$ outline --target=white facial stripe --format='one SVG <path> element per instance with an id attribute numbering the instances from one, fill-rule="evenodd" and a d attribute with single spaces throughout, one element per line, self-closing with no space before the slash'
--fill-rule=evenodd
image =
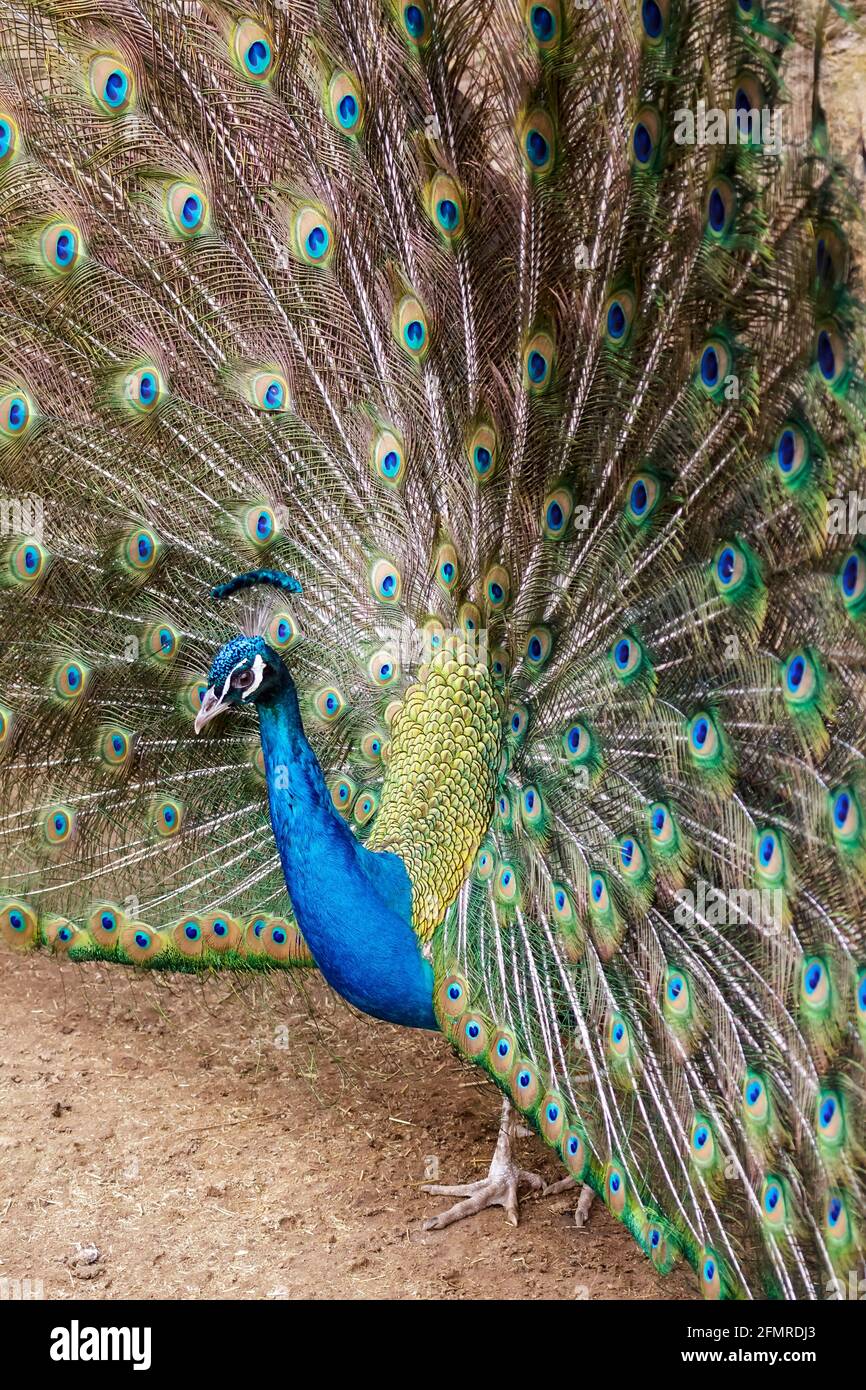
<path id="1" fill-rule="evenodd" d="M 242 700 L 246 700 L 255 692 L 261 683 L 264 674 L 265 664 L 261 654 L 256 654 L 252 668 L 255 678 L 253 685 L 242 692 Z"/>

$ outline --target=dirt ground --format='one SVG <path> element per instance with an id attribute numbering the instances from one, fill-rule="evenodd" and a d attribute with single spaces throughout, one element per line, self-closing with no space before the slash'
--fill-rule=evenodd
<path id="1" fill-rule="evenodd" d="M 484 1175 L 495 1143 L 499 1105 L 493 1086 L 463 1067 L 441 1037 L 404 1032 L 356 1016 L 307 971 L 303 976 L 316 1015 L 294 984 L 163 978 L 3 952 L 0 957 L 5 1042 L 0 1053 L 0 1279 L 41 1280 L 45 1298 L 651 1299 L 696 1297 L 696 1284 L 687 1268 L 662 1279 L 599 1202 L 582 1230 L 571 1219 L 578 1192 L 524 1201 L 519 1228 L 508 1226 L 499 1207 L 439 1232 L 424 1233 L 421 1222 L 449 1204 L 420 1190 L 427 1171 L 438 1162 L 439 1182 L 457 1182 Z M 562 1174 L 539 1140 L 519 1140 L 521 1163 L 553 1179 Z"/>

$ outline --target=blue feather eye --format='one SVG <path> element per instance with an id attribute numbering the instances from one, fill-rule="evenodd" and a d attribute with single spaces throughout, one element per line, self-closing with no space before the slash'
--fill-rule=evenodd
<path id="1" fill-rule="evenodd" d="M 11 163 L 17 151 L 18 141 L 18 127 L 11 117 L 5 114 L 0 114 L 0 166 Z"/>
<path id="2" fill-rule="evenodd" d="M 644 665 L 644 655 L 642 647 L 635 637 L 623 634 L 615 644 L 610 653 L 610 659 L 613 672 L 617 680 L 626 684 L 638 675 Z"/>
<path id="3" fill-rule="evenodd" d="M 848 357 L 844 341 L 837 325 L 832 321 L 827 321 L 818 326 L 814 350 L 815 362 L 821 378 L 834 390 L 841 389 L 847 380 L 848 372 Z"/>
<path id="4" fill-rule="evenodd" d="M 550 173 L 554 165 L 556 149 L 555 127 L 548 113 L 539 108 L 529 112 L 524 118 L 518 130 L 518 142 L 524 166 L 529 174 L 537 178 L 544 179 Z"/>
<path id="5" fill-rule="evenodd" d="M 256 82 L 265 82 L 272 73 L 274 61 L 271 39 L 266 30 L 254 20 L 246 19 L 236 25 L 232 40 L 232 56 L 239 72 L 246 78 Z"/>
<path id="6" fill-rule="evenodd" d="M 390 604 L 398 602 L 402 591 L 402 577 L 400 571 L 390 560 L 383 558 L 374 562 L 370 572 L 370 588 L 373 596 L 383 603 Z"/>
<path id="7" fill-rule="evenodd" d="M 89 86 L 91 94 L 102 111 L 111 116 L 121 115 L 129 111 L 134 104 L 135 86 L 132 70 L 115 55 L 102 53 L 94 56 L 91 60 L 89 68 Z"/>
<path id="8" fill-rule="evenodd" d="M 416 296 L 409 294 L 399 300 L 395 308 L 393 327 L 396 340 L 403 350 L 416 361 L 420 362 L 425 359 L 429 351 L 429 331 L 425 312 Z"/>
<path id="9" fill-rule="evenodd" d="M 534 671 L 539 670 L 548 660 L 552 651 L 553 639 L 550 629 L 542 624 L 531 629 L 527 636 L 525 651 L 526 664 Z"/>
<path id="10" fill-rule="evenodd" d="M 715 336 L 707 340 L 701 350 L 697 378 L 698 384 L 703 393 L 718 401 L 722 399 L 731 373 L 733 362 L 733 355 L 730 348 L 723 338 Z"/>
<path id="11" fill-rule="evenodd" d="M 463 194 L 456 181 L 449 175 L 440 172 L 435 175 L 427 190 L 426 204 L 428 213 L 435 228 L 442 238 L 449 244 L 457 242 L 465 230 Z"/>
<path id="12" fill-rule="evenodd" d="M 859 546 L 853 549 L 845 556 L 839 574 L 838 581 L 843 603 L 847 611 L 854 617 L 860 617 L 866 609 L 866 556 Z"/>
<path id="13" fill-rule="evenodd" d="M 540 331 L 532 336 L 523 351 L 523 376 L 524 386 L 533 394 L 541 394 L 546 391 L 551 381 L 554 359 L 555 347 L 553 338 L 548 332 Z"/>
<path id="14" fill-rule="evenodd" d="M 655 473 L 645 470 L 633 476 L 626 485 L 625 517 L 632 525 L 639 528 L 647 525 L 657 509 L 662 493 L 660 482 Z"/>
<path id="15" fill-rule="evenodd" d="M 558 46 L 561 29 L 561 13 L 559 0 L 529 0 L 525 7 L 525 17 L 529 33 L 534 44 L 543 53 L 548 53 Z"/>
<path id="16" fill-rule="evenodd" d="M 429 42 L 430 34 L 430 20 L 426 5 L 423 0 L 411 0 L 402 7 L 401 15 L 402 23 L 406 34 L 412 43 L 423 48 Z"/>
<path id="17" fill-rule="evenodd" d="M 375 437 L 373 442 L 372 461 L 375 474 L 386 484 L 391 487 L 398 487 L 405 475 L 406 462 L 404 446 L 396 434 L 391 429 L 383 429 Z"/>
<path id="18" fill-rule="evenodd" d="M 708 234 L 717 241 L 724 241 L 730 234 L 733 228 L 737 211 L 737 201 L 735 189 L 731 181 L 723 176 L 717 176 L 710 182 L 705 203 L 705 223 Z"/>
<path id="19" fill-rule="evenodd" d="M 641 20 L 645 41 L 652 46 L 660 44 L 666 36 L 668 28 L 670 0 L 642 0 L 641 9 Z"/>
<path id="20" fill-rule="evenodd" d="M 325 95 L 324 106 L 327 117 L 336 128 L 347 136 L 356 137 L 360 134 L 363 127 L 365 108 L 360 86 L 354 75 L 344 70 L 338 70 L 331 76 Z"/>
<path id="21" fill-rule="evenodd" d="M 61 221 L 49 224 L 42 232 L 39 243 L 40 254 L 42 262 L 48 270 L 59 275 L 68 274 L 75 266 L 83 253 L 83 241 L 79 230 L 73 223 Z"/>
<path id="22" fill-rule="evenodd" d="M 830 809 L 834 839 L 844 848 L 856 847 L 860 839 L 862 827 L 862 819 L 857 795 L 851 787 L 840 787 L 830 794 Z"/>
<path id="23" fill-rule="evenodd" d="M 0 395 L 0 432 L 9 439 L 23 437 L 34 420 L 34 407 L 27 393 L 19 389 Z"/>
<path id="24" fill-rule="evenodd" d="M 445 542 L 438 547 L 434 560 L 434 570 L 436 581 L 440 587 L 449 593 L 455 588 L 459 581 L 460 575 L 460 565 L 456 550 L 450 543 Z"/>
<path id="25" fill-rule="evenodd" d="M 796 491 L 808 480 L 811 470 L 812 450 L 808 436 L 802 427 L 794 421 L 786 421 L 776 438 L 773 450 L 773 461 L 782 484 L 789 490 Z"/>
<path id="26" fill-rule="evenodd" d="M 542 532 L 548 539 L 559 540 L 565 536 L 574 510 L 574 498 L 570 488 L 561 485 L 544 499 L 542 510 Z"/>
<path id="27" fill-rule="evenodd" d="M 638 171 L 651 172 L 656 166 L 660 155 L 661 135 L 661 116 L 654 106 L 646 105 L 639 110 L 632 125 L 630 137 L 630 148 L 633 167 Z"/>
<path id="28" fill-rule="evenodd" d="M 467 441 L 467 453 L 475 480 L 480 484 L 488 482 L 494 475 L 496 470 L 498 441 L 495 429 L 487 422 L 478 425 Z"/>
<path id="29" fill-rule="evenodd" d="M 392 685 L 399 680 L 401 672 L 400 664 L 395 655 L 388 647 L 372 655 L 368 663 L 367 670 L 373 683 L 380 687 L 386 687 Z"/>
<path id="30" fill-rule="evenodd" d="M 610 295 L 602 309 L 603 335 L 610 346 L 616 348 L 624 346 L 629 338 L 635 312 L 635 295 L 629 290 L 623 288 Z"/>
<path id="31" fill-rule="evenodd" d="M 90 676 L 89 668 L 84 663 L 77 659 L 72 659 L 63 662 L 54 669 L 51 679 L 52 690 L 61 700 L 70 702 L 80 700 L 88 688 Z"/>
<path id="32" fill-rule="evenodd" d="M 332 258 L 335 244 L 334 230 L 331 220 L 322 208 L 311 206 L 300 207 L 296 213 L 292 225 L 292 247 L 297 258 L 305 264 L 320 267 L 329 263 Z"/>
<path id="33" fill-rule="evenodd" d="M 491 1067 L 500 1077 L 507 1077 L 511 1071 L 514 1059 L 515 1045 L 513 1037 L 503 1029 L 498 1029 L 492 1037 L 488 1056 Z"/>
<path id="34" fill-rule="evenodd" d="M 319 719 L 328 724 L 333 723 L 337 720 L 347 707 L 346 699 L 338 687 L 334 686 L 326 686 L 315 693 L 313 700 L 313 709 Z"/>
<path id="35" fill-rule="evenodd" d="M 510 596 L 510 576 L 503 566 L 493 565 L 485 577 L 485 596 L 490 607 L 495 610 L 504 607 Z"/>
<path id="36" fill-rule="evenodd" d="M 822 1089 L 817 1099 L 815 1114 L 816 1131 L 819 1142 L 824 1149 L 837 1150 L 844 1145 L 846 1134 L 845 1114 L 841 1098 L 834 1090 Z"/>
<path id="37" fill-rule="evenodd" d="M 188 182 L 178 181 L 168 186 L 165 195 L 165 209 L 168 226 L 178 237 L 185 239 L 190 238 L 200 233 L 205 229 L 208 218 L 208 203 L 203 190 L 198 186 Z"/>
<path id="38" fill-rule="evenodd" d="M 135 414 L 148 415 L 153 412 L 164 396 L 164 388 L 161 376 L 155 365 L 145 364 L 129 372 L 120 381 L 120 404 L 130 407 Z"/>

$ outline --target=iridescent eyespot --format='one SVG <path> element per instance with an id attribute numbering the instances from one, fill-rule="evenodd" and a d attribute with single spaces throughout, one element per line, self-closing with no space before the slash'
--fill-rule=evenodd
<path id="1" fill-rule="evenodd" d="M 75 813 L 69 808 L 65 806 L 55 806 L 47 809 L 41 817 L 42 834 L 45 842 L 50 846 L 55 847 L 61 845 L 70 839 L 75 827 Z"/>
<path id="2" fill-rule="evenodd" d="M 506 728 L 506 736 L 516 744 L 521 743 L 525 736 L 529 722 L 529 711 L 527 706 L 523 704 L 518 704 L 513 706 L 509 712 Z"/>
<path id="3" fill-rule="evenodd" d="M 610 897 L 607 882 L 603 874 L 596 872 L 591 875 L 589 885 L 589 897 L 590 911 L 596 915 L 606 914 L 610 906 Z"/>
<path id="4" fill-rule="evenodd" d="M 0 166 L 10 164 L 16 155 L 18 146 L 18 126 L 8 114 L 0 114 Z"/>
<path id="5" fill-rule="evenodd" d="M 276 513 L 269 505 L 257 503 L 244 510 L 241 517 L 241 529 L 246 540 L 257 549 L 264 549 L 271 545 L 280 536 L 280 524 Z"/>
<path id="6" fill-rule="evenodd" d="M 454 179 L 443 173 L 438 173 L 433 179 L 427 191 L 427 207 L 428 213 L 437 231 L 447 242 L 452 243 L 461 237 L 465 229 L 463 196 L 460 188 Z"/>
<path id="7" fill-rule="evenodd" d="M 539 789 L 535 785 L 524 788 L 520 798 L 520 813 L 522 822 L 525 828 L 530 831 L 542 829 L 546 822 L 544 799 Z"/>
<path id="8" fill-rule="evenodd" d="M 466 602 L 461 604 L 458 614 L 458 626 L 463 633 L 472 634 L 480 631 L 482 622 L 480 610 L 474 603 Z"/>
<path id="9" fill-rule="evenodd" d="M 816 1102 L 815 1117 L 816 1131 L 820 1145 L 830 1149 L 838 1149 L 844 1144 L 846 1136 L 845 1116 L 842 1099 L 838 1093 L 829 1089 L 821 1089 Z"/>
<path id="10" fill-rule="evenodd" d="M 689 748 L 691 755 L 700 762 L 710 761 L 720 751 L 721 741 L 713 713 L 703 711 L 696 714 L 689 722 L 687 729 Z"/>
<path id="11" fill-rule="evenodd" d="M 483 1018 L 474 1014 L 466 1014 L 461 1017 L 456 1034 L 453 1038 L 460 1050 L 470 1056 L 479 1056 L 487 1050 L 488 1042 L 488 1028 Z"/>
<path id="12" fill-rule="evenodd" d="M 629 338 L 635 312 L 635 296 L 630 290 L 620 289 L 609 296 L 602 309 L 602 334 L 611 347 L 619 348 L 625 345 Z"/>
<path id="13" fill-rule="evenodd" d="M 153 365 L 145 365 L 130 372 L 122 380 L 122 399 L 139 414 L 150 414 L 163 396 L 164 388 L 159 371 Z"/>
<path id="14" fill-rule="evenodd" d="M 89 683 L 89 670 L 82 662 L 75 660 L 69 660 L 56 667 L 52 677 L 52 686 L 56 694 L 65 700 L 72 701 L 82 697 Z"/>
<path id="15" fill-rule="evenodd" d="M 379 479 L 389 486 L 396 487 L 402 482 L 405 474 L 406 462 L 404 446 L 399 437 L 391 429 L 381 429 L 374 438 L 372 450 L 372 464 L 374 472 Z"/>
<path id="16" fill-rule="evenodd" d="M 158 835 L 163 838 L 173 837 L 180 831 L 184 817 L 184 811 L 181 803 L 174 799 L 168 798 L 164 800 L 157 800 L 151 807 L 150 818 L 151 825 Z"/>
<path id="17" fill-rule="evenodd" d="M 364 102 L 360 87 L 355 76 L 341 69 L 333 74 L 328 84 L 324 103 L 326 114 L 333 125 L 344 134 L 355 137 L 361 133 L 364 120 Z"/>
<path id="18" fill-rule="evenodd" d="M 627 835 L 617 840 L 620 868 L 625 878 L 633 883 L 641 879 L 646 875 L 647 865 L 645 853 L 638 839 L 632 835 Z"/>
<path id="19" fill-rule="evenodd" d="M 564 1130 L 566 1117 L 564 1103 L 561 1096 L 555 1092 L 549 1092 L 542 1098 L 539 1108 L 539 1119 L 542 1135 L 549 1144 L 558 1144 Z"/>
<path id="20" fill-rule="evenodd" d="M 583 1137 L 576 1130 L 568 1129 L 563 1136 L 560 1145 L 560 1151 L 565 1164 L 573 1176 L 578 1179 L 584 1176 L 588 1163 L 588 1151 Z"/>
<path id="21" fill-rule="evenodd" d="M 437 550 L 434 561 L 434 571 L 437 584 L 447 592 L 451 592 L 458 583 L 460 575 L 460 568 L 456 550 L 450 543 L 443 543 Z"/>
<path id="22" fill-rule="evenodd" d="M 552 652 L 553 638 L 551 630 L 547 626 L 539 625 L 530 629 L 527 635 L 525 649 L 525 658 L 527 666 L 534 671 L 539 670 L 548 660 Z"/>
<path id="23" fill-rule="evenodd" d="M 490 656 L 490 668 L 493 679 L 499 686 L 505 681 L 510 673 L 511 663 L 509 654 L 501 647 L 491 649 Z"/>
<path id="24" fill-rule="evenodd" d="M 126 923 L 126 917 L 114 903 L 102 902 L 94 905 L 87 923 L 90 934 L 99 946 L 113 950 L 117 943 L 119 935 Z"/>
<path id="25" fill-rule="evenodd" d="M 494 476 L 496 469 L 498 441 L 495 429 L 490 424 L 480 424 L 467 441 L 467 454 L 476 481 L 482 484 L 488 482 Z"/>
<path id="26" fill-rule="evenodd" d="M 781 1230 L 787 1225 L 787 1207 L 784 1186 L 782 1180 L 774 1174 L 769 1174 L 763 1179 L 760 1197 L 763 1218 L 766 1225 L 773 1230 Z"/>
<path id="27" fill-rule="evenodd" d="M 362 828 L 372 820 L 378 810 L 379 800 L 379 792 L 374 789 L 369 789 L 358 795 L 353 807 L 352 816 L 355 824 Z"/>
<path id="28" fill-rule="evenodd" d="M 511 1079 L 511 1094 L 518 1108 L 523 1111 L 527 1111 L 533 1108 L 539 1096 L 540 1086 L 538 1075 L 533 1065 L 527 1059 L 519 1059 L 515 1066 Z"/>
<path id="29" fill-rule="evenodd" d="M 14 546 L 8 556 L 7 571 L 11 581 L 20 585 L 28 585 L 34 583 L 43 576 L 49 563 L 49 554 L 41 544 L 35 540 L 25 540 Z"/>
<path id="30" fill-rule="evenodd" d="M 495 564 L 486 574 L 484 583 L 485 595 L 488 605 L 495 610 L 502 608 L 506 605 L 510 596 L 510 576 L 505 568 Z"/>
<path id="31" fill-rule="evenodd" d="M 24 391 L 16 390 L 0 395 L 0 430 L 8 439 L 24 436 L 33 418 L 33 407 L 28 395 Z"/>
<path id="32" fill-rule="evenodd" d="M 275 370 L 258 371 L 250 375 L 245 384 L 245 393 L 249 402 L 254 408 L 270 413 L 278 413 L 288 410 L 289 395 L 287 380 L 283 374 Z"/>
<path id="33" fill-rule="evenodd" d="M 552 881 L 550 889 L 550 900 L 554 918 L 560 926 L 572 925 L 576 920 L 576 912 L 572 898 L 567 888 L 561 884 Z"/>
<path id="34" fill-rule="evenodd" d="M 200 917 L 190 914 L 179 921 L 172 930 L 173 945 L 183 954 L 189 956 L 196 956 L 201 955 L 204 949 L 204 929 Z"/>
<path id="35" fill-rule="evenodd" d="M 550 116 L 542 109 L 536 108 L 525 116 L 518 130 L 518 143 L 524 166 L 531 175 L 544 179 L 551 171 L 554 165 L 556 150 L 555 130 Z"/>
<path id="36" fill-rule="evenodd" d="M 716 1301 L 722 1298 L 722 1272 L 720 1262 L 714 1252 L 707 1248 L 701 1254 L 699 1267 L 702 1293 L 705 1299 Z"/>
<path id="37" fill-rule="evenodd" d="M 708 1120 L 698 1113 L 693 1119 L 690 1136 L 690 1155 L 693 1162 L 700 1168 L 705 1170 L 714 1167 L 716 1159 L 716 1149 L 714 1133 Z"/>
<path id="38" fill-rule="evenodd" d="M 335 722 L 346 709 L 346 700 L 339 688 L 335 686 L 327 686 L 317 691 L 313 698 L 313 709 L 318 718 L 328 724 Z"/>
<path id="39" fill-rule="evenodd" d="M 816 661 L 806 649 L 797 649 L 784 662 L 782 669 L 782 690 L 786 703 L 795 707 L 807 704 L 812 701 L 820 685 L 820 673 Z"/>
<path id="40" fill-rule="evenodd" d="M 844 1249 L 849 1243 L 851 1231 L 851 1223 L 846 1198 L 840 1190 L 834 1190 L 829 1193 L 826 1201 L 824 1221 L 824 1233 L 831 1248 L 835 1251 Z"/>
<path id="41" fill-rule="evenodd" d="M 593 741 L 589 728 L 581 722 L 574 722 L 568 726 L 562 736 L 562 746 L 568 760 L 576 766 L 586 762 L 592 753 Z"/>
<path id="42" fill-rule="evenodd" d="M 866 608 L 866 556 L 859 546 L 851 550 L 844 558 L 838 577 L 838 584 L 846 611 L 858 618 Z"/>
<path id="43" fill-rule="evenodd" d="M 7 707 L 0 705 L 0 749 L 10 741 L 11 736 L 15 721 L 12 713 Z"/>
<path id="44" fill-rule="evenodd" d="M 655 512 L 661 497 L 661 487 L 658 479 L 652 472 L 642 471 L 630 479 L 626 486 L 626 497 L 625 516 L 632 525 L 640 527 L 646 524 Z"/>
<path id="45" fill-rule="evenodd" d="M 330 784 L 329 788 L 332 802 L 335 809 L 343 815 L 347 815 L 351 809 L 358 792 L 357 784 L 350 777 L 336 777 Z"/>
<path id="46" fill-rule="evenodd" d="M 382 736 L 378 733 L 374 732 L 364 735 L 360 742 L 360 751 L 363 758 L 367 761 L 374 764 L 380 762 L 382 754 L 383 742 Z"/>
<path id="47" fill-rule="evenodd" d="M 650 172 L 656 167 L 660 155 L 661 143 L 661 117 L 655 106 L 647 105 L 640 108 L 632 125 L 629 142 L 632 164 L 636 170 Z"/>
<path id="48" fill-rule="evenodd" d="M 816 365 L 821 378 L 832 388 L 839 388 L 847 377 L 848 357 L 846 346 L 837 324 L 832 321 L 827 321 L 819 325 L 816 335 L 814 352 Z"/>
<path id="49" fill-rule="evenodd" d="M 733 184 L 723 176 L 717 176 L 710 183 L 705 203 L 705 223 L 708 234 L 713 238 L 720 241 L 726 238 L 732 230 L 737 211 L 737 199 Z"/>
<path id="50" fill-rule="evenodd" d="M 382 603 L 391 604 L 398 602 L 401 594 L 402 586 L 402 579 L 399 569 L 389 560 L 382 558 L 374 562 L 370 572 L 370 586 L 373 596 Z"/>
<path id="51" fill-rule="evenodd" d="M 233 58 L 238 69 L 246 78 L 256 82 L 266 81 L 273 71 L 274 59 L 271 39 L 266 30 L 252 19 L 244 19 L 236 25 L 233 33 L 231 49 Z"/>
<path id="52" fill-rule="evenodd" d="M 430 18 L 425 0 L 404 0 L 401 11 L 401 21 L 406 35 L 413 44 L 419 47 L 424 47 L 429 41 L 431 34 Z"/>
<path id="53" fill-rule="evenodd" d="M 800 1000 L 807 1013 L 823 1014 L 830 1005 L 832 998 L 831 978 L 825 961 L 816 956 L 805 956 L 802 961 L 800 969 Z"/>
<path id="54" fill-rule="evenodd" d="M 309 265 L 324 266 L 332 259 L 335 242 L 334 230 L 331 221 L 321 208 L 313 207 L 303 207 L 295 215 L 292 227 L 293 247 L 300 260 Z"/>
<path id="55" fill-rule="evenodd" d="M 452 1018 L 458 1017 L 466 1010 L 468 1003 L 468 994 L 465 982 L 461 977 L 455 974 L 450 974 L 443 982 L 439 990 L 439 1005 L 441 1012 Z"/>
<path id="56" fill-rule="evenodd" d="M 850 787 L 844 786 L 831 791 L 829 799 L 832 827 L 834 838 L 845 847 L 856 844 L 861 835 L 862 821 L 858 799 L 854 790 Z"/>
<path id="57" fill-rule="evenodd" d="M 607 1030 L 608 1046 L 612 1055 L 621 1060 L 628 1058 L 631 1050 L 631 1035 L 627 1024 L 621 1013 L 616 1012 L 609 1014 Z"/>
<path id="58" fill-rule="evenodd" d="M 387 687 L 398 681 L 401 673 L 400 663 L 395 652 L 386 647 L 373 655 L 370 659 L 367 666 L 368 673 L 372 681 L 379 687 Z"/>
<path id="59" fill-rule="evenodd" d="M 422 626 L 423 653 L 423 659 L 425 663 L 429 663 L 437 653 L 443 649 L 446 633 L 443 625 L 437 618 L 428 618 Z"/>
<path id="60" fill-rule="evenodd" d="M 730 348 L 723 338 L 716 336 L 706 340 L 701 350 L 697 375 L 697 383 L 703 393 L 719 401 L 723 396 L 730 380 L 733 363 L 733 356 Z"/>
<path id="61" fill-rule="evenodd" d="M 751 1124 L 761 1127 L 765 1126 L 769 1118 L 770 1112 L 770 1106 L 766 1083 L 763 1078 L 753 1071 L 749 1071 L 746 1075 L 743 1085 L 743 1097 L 746 1117 Z"/>
<path id="62" fill-rule="evenodd" d="M 153 571 L 161 555 L 163 547 L 160 537 L 148 527 L 135 528 L 123 541 L 121 548 L 122 559 L 131 570 L 139 574 L 146 574 Z"/>
<path id="63" fill-rule="evenodd" d="M 546 391 L 550 384 L 553 368 L 555 348 L 554 341 L 550 333 L 542 331 L 534 334 L 523 349 L 523 375 L 524 385 L 532 394 L 540 394 Z"/>
<path id="64" fill-rule="evenodd" d="M 759 145 L 762 141 L 764 133 L 763 113 L 767 106 L 766 96 L 763 87 L 754 73 L 744 70 L 739 73 L 735 79 L 733 104 L 736 115 L 737 132 L 741 142 L 744 138 L 749 144 Z"/>
<path id="65" fill-rule="evenodd" d="M 75 225 L 69 222 L 60 221 L 49 224 L 41 233 L 39 244 L 42 261 L 49 270 L 61 274 L 66 274 L 72 270 L 80 258 L 83 250 L 83 243 L 80 231 Z"/>
<path id="66" fill-rule="evenodd" d="M 614 645 L 610 652 L 610 659 L 614 675 L 621 682 L 627 681 L 638 673 L 643 663 L 643 653 L 640 643 L 632 637 L 623 634 Z"/>
<path id="67" fill-rule="evenodd" d="M 712 564 L 712 575 L 714 584 L 718 593 L 728 592 L 732 594 L 738 591 L 748 573 L 748 567 L 746 557 L 740 546 L 732 542 L 725 543 L 717 549 Z"/>
<path id="68" fill-rule="evenodd" d="M 518 902 L 520 895 L 518 870 L 513 863 L 506 861 L 500 865 L 496 878 L 494 891 L 498 902 L 504 906 L 511 906 Z"/>
<path id="69" fill-rule="evenodd" d="M 688 981 L 684 973 L 680 970 L 668 967 L 665 974 L 664 997 L 663 1009 L 666 1015 L 674 1020 L 681 1020 L 689 1017 L 691 1001 L 691 994 Z"/>
<path id="70" fill-rule="evenodd" d="M 559 540 L 565 536 L 574 510 L 574 498 L 570 489 L 562 486 L 546 496 L 542 506 L 542 532 L 549 539 Z"/>
<path id="71" fill-rule="evenodd" d="M 641 9 L 641 20 L 645 41 L 651 46 L 660 45 L 664 40 L 668 31 L 670 0 L 642 0 Z"/>
<path id="72" fill-rule="evenodd" d="M 495 807 L 495 814 L 501 829 L 506 832 L 511 829 L 513 818 L 513 810 L 510 796 L 507 790 L 502 790 L 499 794 L 496 800 Z"/>
<path id="73" fill-rule="evenodd" d="M 667 805 L 661 802 L 656 802 L 650 807 L 648 819 L 650 838 L 655 848 L 663 850 L 671 845 L 676 839 L 677 834 L 674 819 Z"/>
<path id="74" fill-rule="evenodd" d="M 189 182 L 177 181 L 168 186 L 165 195 L 165 212 L 169 229 L 182 239 L 190 238 L 202 232 L 207 224 L 209 208 L 207 198 L 202 188 Z"/>
<path id="75" fill-rule="evenodd" d="M 167 664 L 173 661 L 180 648 L 180 638 L 178 633 L 168 622 L 155 625 L 145 633 L 143 646 L 145 655 L 149 658 L 162 664 Z"/>
<path id="76" fill-rule="evenodd" d="M 474 869 L 475 874 L 479 881 L 485 882 L 492 877 L 495 867 L 495 857 L 491 850 L 486 846 L 482 846 L 478 852 L 475 862 Z"/>
<path id="77" fill-rule="evenodd" d="M 301 638 L 293 617 L 288 612 L 280 611 L 273 616 L 268 626 L 266 635 L 269 645 L 279 652 L 283 652 L 291 650 Z"/>
<path id="78" fill-rule="evenodd" d="M 393 326 L 395 338 L 402 349 L 414 360 L 420 362 L 426 358 L 430 347 L 428 322 L 425 311 L 416 296 L 409 294 L 403 296 L 398 302 L 395 308 Z"/>
<path id="79" fill-rule="evenodd" d="M 133 736 L 126 730 L 116 725 L 103 730 L 99 737 L 97 745 L 99 755 L 103 763 L 108 767 L 114 768 L 121 767 L 130 759 L 133 747 Z"/>
<path id="80" fill-rule="evenodd" d="M 0 932 L 13 946 L 24 947 L 36 940 L 38 929 L 38 917 L 31 907 L 22 900 L 7 900 L 0 905 Z"/>
<path id="81" fill-rule="evenodd" d="M 793 421 L 788 421 L 782 428 L 775 440 L 772 457 L 780 479 L 786 488 L 793 489 L 805 479 L 810 470 L 811 450 L 808 438 L 803 429 Z"/>
<path id="82" fill-rule="evenodd" d="M 530 35 L 536 47 L 543 53 L 549 53 L 559 45 L 561 30 L 561 19 L 560 0 L 525 0 L 525 20 Z"/>
<path id="83" fill-rule="evenodd" d="M 623 1172 L 617 1165 L 610 1165 L 607 1172 L 605 1184 L 605 1199 L 608 1207 L 615 1216 L 621 1217 L 625 1210 L 627 1195 L 627 1182 Z"/>
<path id="84" fill-rule="evenodd" d="M 488 1056 L 491 1067 L 499 1076 L 508 1076 L 511 1071 L 514 1062 L 515 1048 L 514 1040 L 511 1035 L 504 1030 L 500 1029 L 492 1037 Z"/>
<path id="85" fill-rule="evenodd" d="M 91 94 L 98 105 L 105 113 L 114 116 L 121 115 L 131 110 L 135 100 L 135 84 L 132 70 L 114 54 L 100 53 L 91 58 L 89 69 L 89 85 Z"/>

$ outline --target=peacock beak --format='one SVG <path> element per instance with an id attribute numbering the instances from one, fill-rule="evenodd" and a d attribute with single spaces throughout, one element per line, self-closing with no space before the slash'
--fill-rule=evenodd
<path id="1" fill-rule="evenodd" d="M 217 692 L 215 687 L 211 687 L 203 697 L 199 711 L 196 716 L 194 726 L 195 733 L 199 734 L 204 726 L 229 707 L 228 705 Z"/>

